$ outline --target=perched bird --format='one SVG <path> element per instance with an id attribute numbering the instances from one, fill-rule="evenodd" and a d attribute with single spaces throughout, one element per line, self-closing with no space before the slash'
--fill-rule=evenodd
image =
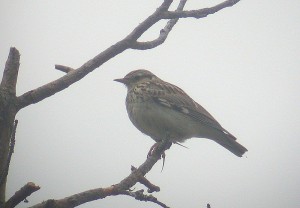
<path id="1" fill-rule="evenodd" d="M 235 137 L 220 125 L 213 116 L 178 87 L 162 80 L 148 70 L 139 69 L 129 73 L 123 78 L 113 80 L 115 81 L 123 83 L 127 88 L 126 106 L 129 118 L 136 128 L 153 139 L 157 142 L 161 141 L 167 137 L 174 143 L 183 142 L 187 139 L 194 137 L 211 139 L 224 147 L 236 155 L 240 157 L 248 150 L 237 142 Z"/>

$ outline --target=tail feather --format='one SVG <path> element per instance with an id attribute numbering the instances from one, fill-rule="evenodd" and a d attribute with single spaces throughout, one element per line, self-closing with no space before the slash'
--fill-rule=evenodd
<path id="1" fill-rule="evenodd" d="M 243 157 L 242 156 L 246 151 L 249 151 L 246 148 L 234 140 L 236 140 L 236 139 L 233 135 L 229 134 L 223 134 L 223 136 L 213 140 L 227 149 L 234 154 L 239 157 Z"/>

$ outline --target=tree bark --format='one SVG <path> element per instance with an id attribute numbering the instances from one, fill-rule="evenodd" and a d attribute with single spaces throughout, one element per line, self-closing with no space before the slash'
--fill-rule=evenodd
<path id="1" fill-rule="evenodd" d="M 0 208 L 5 202 L 6 179 L 8 171 L 8 154 L 10 145 L 10 141 L 13 129 L 13 125 L 17 111 L 16 106 L 16 86 L 19 67 L 20 54 L 18 50 L 14 48 L 11 48 L 5 67 L 2 80 L 0 86 L 0 177 L 1 175 L 0 182 Z"/>

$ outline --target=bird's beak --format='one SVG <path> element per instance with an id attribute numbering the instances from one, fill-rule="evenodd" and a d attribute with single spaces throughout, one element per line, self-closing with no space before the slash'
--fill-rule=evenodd
<path id="1" fill-rule="evenodd" d="M 119 78 L 121 79 L 115 79 L 113 80 L 121 83 L 126 84 L 128 83 L 128 79 L 124 78 Z"/>

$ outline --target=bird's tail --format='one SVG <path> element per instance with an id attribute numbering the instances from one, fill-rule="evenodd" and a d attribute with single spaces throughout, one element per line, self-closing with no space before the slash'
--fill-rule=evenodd
<path id="1" fill-rule="evenodd" d="M 227 149 L 234 154 L 239 157 L 243 157 L 242 156 L 246 151 L 249 151 L 246 148 L 237 142 L 236 143 L 236 138 L 231 134 L 228 131 L 221 136 L 217 138 L 213 139 L 213 140 Z"/>

